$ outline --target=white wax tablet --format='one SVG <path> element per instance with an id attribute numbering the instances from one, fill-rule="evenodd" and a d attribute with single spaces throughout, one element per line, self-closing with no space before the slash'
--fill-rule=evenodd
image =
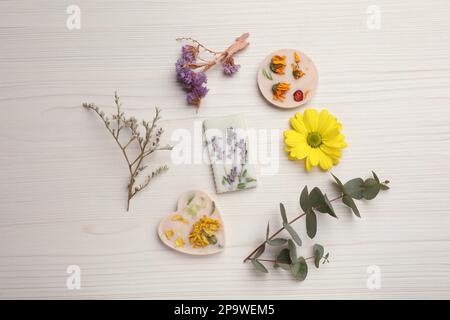
<path id="1" fill-rule="evenodd" d="M 247 125 L 244 117 L 240 115 L 232 115 L 223 117 L 211 118 L 204 121 L 204 133 L 213 172 L 216 189 L 217 193 L 221 193 L 246 189 L 256 187 L 257 183 L 254 165 L 249 163 L 249 143 L 248 138 Z"/>

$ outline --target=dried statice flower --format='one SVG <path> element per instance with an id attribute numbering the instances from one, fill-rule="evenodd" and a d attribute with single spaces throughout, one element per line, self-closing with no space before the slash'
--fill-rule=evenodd
<path id="1" fill-rule="evenodd" d="M 199 107 L 202 100 L 208 92 L 206 85 L 207 80 L 205 72 L 217 64 L 222 64 L 224 73 L 231 76 L 239 70 L 240 66 L 234 63 L 233 55 L 247 47 L 250 44 L 246 41 L 250 33 L 245 33 L 236 39 L 234 43 L 225 50 L 218 52 L 209 49 L 196 40 L 191 38 L 181 37 L 176 39 L 189 41 L 194 45 L 183 45 L 181 55 L 176 64 L 176 70 L 177 78 L 187 93 L 186 97 L 188 104 Z M 200 52 L 207 53 L 211 56 L 209 59 L 199 58 Z"/>
<path id="2" fill-rule="evenodd" d="M 189 104 L 199 106 L 202 98 L 206 96 L 208 90 L 205 85 L 207 81 L 206 73 L 202 72 L 194 72 L 191 68 L 191 66 L 195 61 L 197 54 L 197 50 L 193 47 L 188 45 L 182 46 L 182 57 L 177 61 L 176 66 L 177 79 L 183 86 L 183 87 L 187 93 L 187 101 Z"/>
<path id="3" fill-rule="evenodd" d="M 116 91 L 114 100 L 116 105 L 117 113 L 113 115 L 111 119 L 93 103 L 83 103 L 84 108 L 94 111 L 101 119 L 104 123 L 107 129 L 113 137 L 121 151 L 127 163 L 128 169 L 130 175 L 127 187 L 128 192 L 127 211 L 129 210 L 130 202 L 135 195 L 147 187 L 153 178 L 168 170 L 166 165 L 161 166 L 146 176 L 142 183 L 138 183 L 141 174 L 148 166 L 144 164 L 144 160 L 153 153 L 160 150 L 171 150 L 173 146 L 160 146 L 161 137 L 164 132 L 162 128 L 157 126 L 157 122 L 161 119 L 160 114 L 160 109 L 156 108 L 156 113 L 151 123 L 143 120 L 140 124 L 134 117 L 127 118 L 121 109 L 122 105 Z M 129 153 L 129 146 L 133 143 L 138 144 L 138 155 L 133 159 Z M 120 135 L 126 127 L 130 133 L 125 137 Z"/>
<path id="4" fill-rule="evenodd" d="M 227 59 L 222 63 L 223 72 L 227 75 L 230 76 L 234 75 L 239 69 L 241 65 L 237 65 L 234 63 L 234 59 L 231 57 Z"/>

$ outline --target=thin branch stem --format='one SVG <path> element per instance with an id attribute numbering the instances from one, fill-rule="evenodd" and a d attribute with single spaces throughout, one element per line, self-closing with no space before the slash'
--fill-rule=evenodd
<path id="1" fill-rule="evenodd" d="M 267 262 L 277 263 L 276 262 L 276 260 L 272 259 L 263 259 L 257 258 L 258 261 Z M 312 256 L 310 257 L 305 258 L 305 260 L 309 260 L 315 258 Z"/>
<path id="2" fill-rule="evenodd" d="M 246 262 L 251 259 L 252 256 L 262 247 L 269 241 L 271 240 L 286 228 L 283 226 L 258 246 L 257 246 L 255 250 L 254 250 L 245 258 L 243 262 Z M 299 215 L 290 221 L 289 220 L 288 224 L 292 224 L 293 223 L 301 218 L 307 214 L 304 211 L 303 213 Z M 339 196 L 328 201 L 333 202 L 342 198 L 344 196 L 342 195 Z M 257 259 L 260 260 L 262 259 Z"/>
<path id="3" fill-rule="evenodd" d="M 196 44 L 200 47 L 202 48 L 206 51 L 211 53 L 215 55 L 220 54 L 223 52 L 218 52 L 210 49 L 205 46 L 198 41 L 190 37 L 177 37 L 176 40 L 179 41 L 186 40 L 191 41 Z"/>

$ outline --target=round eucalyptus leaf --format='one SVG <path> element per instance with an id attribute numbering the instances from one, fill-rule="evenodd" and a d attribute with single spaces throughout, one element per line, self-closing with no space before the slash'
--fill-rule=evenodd
<path id="1" fill-rule="evenodd" d="M 375 179 L 369 178 L 364 182 L 363 198 L 367 200 L 371 200 L 375 198 L 378 194 L 380 190 L 380 185 Z"/>
<path id="2" fill-rule="evenodd" d="M 299 281 L 303 281 L 307 278 L 308 269 L 306 261 L 303 257 L 299 257 L 295 262 L 291 264 L 291 272 L 295 279 Z"/>
<path id="3" fill-rule="evenodd" d="M 355 178 L 350 180 L 344 184 L 344 193 L 351 196 L 352 198 L 357 199 L 362 199 L 363 195 L 363 187 L 364 183 L 363 179 L 359 178 Z"/>
<path id="4" fill-rule="evenodd" d="M 314 261 L 314 263 L 317 269 L 318 267 L 319 269 L 320 261 L 322 259 L 324 252 L 324 248 L 323 246 L 319 244 L 315 244 L 313 247 Z"/>
<path id="5" fill-rule="evenodd" d="M 291 264 L 291 262 L 289 250 L 288 248 L 283 248 L 278 254 L 276 258 L 276 263 L 280 265 L 280 266 L 283 264 Z"/>
<path id="6" fill-rule="evenodd" d="M 320 208 L 324 205 L 325 199 L 324 201 L 324 196 L 321 190 L 317 187 L 316 187 L 312 189 L 309 195 L 309 199 L 312 207 L 318 209 L 316 208 Z"/>

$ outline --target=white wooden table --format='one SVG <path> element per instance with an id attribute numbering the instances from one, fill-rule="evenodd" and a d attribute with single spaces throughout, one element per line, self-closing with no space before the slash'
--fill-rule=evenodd
<path id="1" fill-rule="evenodd" d="M 450 149 L 450 53 L 450 5 L 447 0 L 414 1 L 271 1 L 250 0 L 210 1 L 21 1 L 0 1 L 0 118 L 0 298 L 171 298 L 189 299 L 226 298 L 302 299 L 323 298 L 450 298 Z M 306 282 L 296 283 L 287 272 L 277 271 L 263 276 L 241 261 L 264 237 L 267 219 L 275 226 L 279 223 L 278 202 L 283 201 L 292 217 L 299 209 L 298 196 L 303 185 L 318 186 L 333 194 L 331 175 L 316 170 L 306 174 L 302 165 L 287 160 L 281 136 L 295 110 L 284 111 L 268 106 L 258 92 L 255 79 L 259 62 L 271 51 L 283 47 L 298 48 L 314 59 L 320 72 L 319 91 L 308 107 L 327 108 L 342 121 L 349 146 L 334 173 L 344 179 L 369 176 L 371 169 L 391 181 L 391 189 L 373 201 L 361 204 L 362 220 L 352 216 L 345 207 L 339 207 L 339 221 L 320 215 L 318 237 L 307 241 L 302 221 L 296 226 L 303 236 L 305 256 L 314 242 L 320 242 L 331 252 L 330 263 L 319 270 L 312 268 Z M 194 123 L 207 117 L 243 113 L 253 129 L 280 129 L 278 152 L 273 157 L 279 165 L 278 174 L 260 176 L 258 189 L 216 196 L 208 164 L 172 165 L 169 171 L 133 201 L 129 214 L 125 210 L 126 167 L 117 147 L 95 115 L 81 109 L 81 102 L 92 101 L 112 112 L 114 90 L 119 90 L 127 113 L 150 120 L 155 105 L 163 109 L 166 143 L 178 127 L 194 131 Z M 156 228 L 161 217 L 174 209 L 179 194 L 190 189 L 204 189 L 215 198 L 226 219 L 228 246 L 223 254 L 203 258 L 184 256 L 168 249 L 157 239 Z M 208 85 L 211 90 L 198 114 L 184 103 L 184 96 L 175 79 L 174 64 L 181 50 L 175 36 L 192 36 L 215 49 L 223 49 L 244 31 L 249 31 L 251 46 L 235 58 L 242 67 L 236 77 L 227 80 L 218 69 L 210 72 Z M 68 265 L 78 265 L 81 270 L 81 290 L 69 290 L 66 286 Z M 67 30 L 67 6 L 78 5 L 81 10 L 81 30 Z M 381 273 L 381 289 L 367 289 L 367 267 L 377 265 Z M 380 30 L 375 28 L 367 9 L 374 4 L 381 12 Z M 159 155 L 154 162 L 171 162 L 169 153 Z"/>

